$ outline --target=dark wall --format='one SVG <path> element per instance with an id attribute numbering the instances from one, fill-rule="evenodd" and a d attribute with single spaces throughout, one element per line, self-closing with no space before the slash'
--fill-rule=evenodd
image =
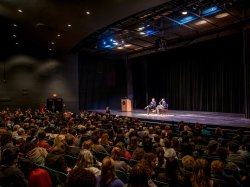
<path id="1" fill-rule="evenodd" d="M 242 54 L 242 35 L 239 34 L 191 46 L 168 51 L 138 58 L 133 60 L 133 70 L 134 100 L 137 104 L 137 108 L 143 108 L 151 97 L 155 97 L 158 101 L 164 97 L 167 99 L 170 109 L 183 110 L 226 112 L 243 113 L 244 103 L 244 76 Z"/>
<path id="2" fill-rule="evenodd" d="M 42 58 L 34 57 L 30 55 L 15 55 L 0 61 L 0 109 L 6 106 L 15 107 L 28 108 L 26 107 L 37 108 L 41 103 L 45 104 L 47 98 L 52 96 L 53 93 L 57 93 L 59 97 L 63 98 L 67 110 L 70 110 L 75 112 L 78 111 L 78 72 L 77 70 L 78 60 L 76 55 L 65 55 L 61 58 Z"/>
<path id="3" fill-rule="evenodd" d="M 79 97 L 80 109 L 103 109 L 107 106 L 109 106 L 113 109 L 118 109 L 121 107 L 120 104 L 121 99 L 126 95 L 126 79 L 125 60 L 116 60 L 106 59 L 102 57 L 98 57 L 90 56 L 83 54 L 79 54 Z"/>

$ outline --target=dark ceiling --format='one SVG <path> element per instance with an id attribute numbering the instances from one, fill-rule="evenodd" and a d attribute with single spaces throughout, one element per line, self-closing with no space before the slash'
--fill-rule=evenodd
<path id="1" fill-rule="evenodd" d="M 250 12 L 249 5 L 250 0 L 90 0 L 0 0 L 0 48 L 2 52 L 7 51 L 28 51 L 47 52 L 53 54 L 63 54 L 71 51 L 75 52 L 80 51 L 84 51 L 96 55 L 96 54 L 116 56 L 125 55 L 132 57 L 167 50 L 173 48 L 227 35 L 238 32 L 242 32 L 242 28 L 249 23 Z M 89 15 L 85 12 L 90 11 Z M 17 11 L 21 9 L 22 13 Z M 71 27 L 67 26 L 71 23 Z"/>
<path id="2" fill-rule="evenodd" d="M 65 53 L 69 51 L 80 41 L 92 33 L 106 26 L 135 13 L 166 2 L 166 0 L 0 0 L 0 49 L 6 51 L 48 51 L 51 53 Z M 18 9 L 22 9 L 22 13 L 18 12 Z M 69 24 L 73 25 L 70 27 L 66 26 Z M 89 16 L 85 13 L 89 11 Z"/>

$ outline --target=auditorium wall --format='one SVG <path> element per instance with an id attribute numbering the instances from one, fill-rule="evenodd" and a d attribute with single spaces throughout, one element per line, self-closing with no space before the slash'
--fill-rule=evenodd
<path id="1" fill-rule="evenodd" d="M 34 108 L 38 108 L 40 104 L 46 104 L 46 99 L 54 93 L 58 94 L 58 96 L 63 98 L 66 110 L 74 111 L 77 112 L 79 107 L 78 102 L 78 60 L 77 55 L 69 54 L 59 58 L 45 57 L 41 58 L 33 55 L 28 55 L 24 54 L 20 55 L 15 54 L 0 60 L 0 109 L 1 109 L 7 106 L 12 108 L 17 107 L 25 108 L 29 107 Z"/>

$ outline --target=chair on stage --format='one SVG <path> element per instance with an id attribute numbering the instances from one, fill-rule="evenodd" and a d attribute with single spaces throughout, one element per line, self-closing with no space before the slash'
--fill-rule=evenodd
<path id="1" fill-rule="evenodd" d="M 168 114 L 168 108 L 163 108 L 165 109 L 161 109 L 159 110 L 160 114 Z"/>

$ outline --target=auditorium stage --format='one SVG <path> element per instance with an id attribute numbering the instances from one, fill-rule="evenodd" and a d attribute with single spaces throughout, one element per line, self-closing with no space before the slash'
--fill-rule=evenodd
<path id="1" fill-rule="evenodd" d="M 225 113 L 211 112 L 186 111 L 183 111 L 171 110 L 166 114 L 159 114 L 151 113 L 147 115 L 145 110 L 134 110 L 131 112 L 122 112 L 119 110 L 111 110 L 111 114 L 114 115 L 133 117 L 138 118 L 143 121 L 167 122 L 174 123 L 172 122 L 177 123 L 181 121 L 183 121 L 189 123 L 197 123 L 216 126 L 235 127 L 239 127 L 250 128 L 250 119 L 248 119 L 244 118 L 244 114 Z M 100 113 L 104 113 L 104 110 L 89 110 Z"/>

